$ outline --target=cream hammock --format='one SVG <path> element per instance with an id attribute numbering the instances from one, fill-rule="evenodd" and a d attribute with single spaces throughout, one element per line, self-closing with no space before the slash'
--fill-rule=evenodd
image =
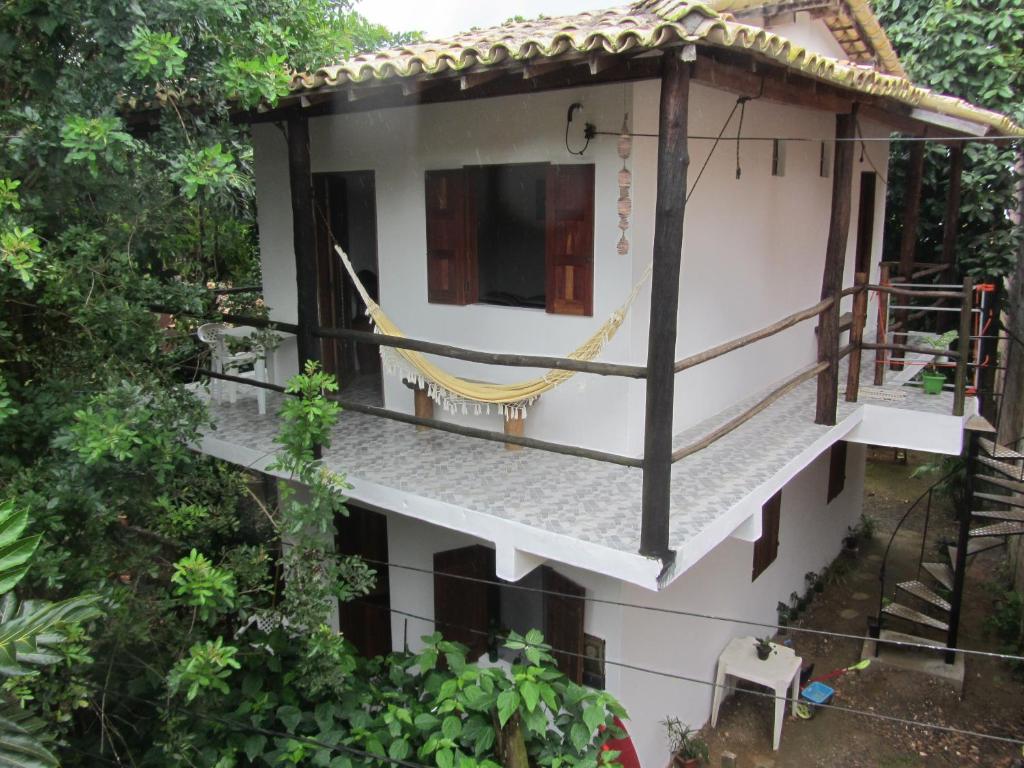
<path id="1" fill-rule="evenodd" d="M 448 412 L 476 413 L 489 412 L 492 406 L 498 409 L 506 416 L 523 418 L 526 414 L 526 406 L 531 404 L 541 395 L 570 379 L 576 372 L 550 369 L 542 376 L 517 383 L 501 384 L 469 380 L 448 373 L 432 363 L 422 353 L 404 349 L 381 346 L 381 355 L 385 370 L 390 373 L 397 373 L 420 388 L 426 388 L 430 397 Z M 622 325 L 626 315 L 644 283 L 650 276 L 652 268 L 649 264 L 626 300 L 591 337 L 566 357 L 589 362 L 596 358 Z M 347 255 L 339 245 L 334 247 L 367 308 L 366 313 L 374 324 L 375 332 L 387 335 L 405 337 L 402 332 L 369 295 L 357 275 Z"/>

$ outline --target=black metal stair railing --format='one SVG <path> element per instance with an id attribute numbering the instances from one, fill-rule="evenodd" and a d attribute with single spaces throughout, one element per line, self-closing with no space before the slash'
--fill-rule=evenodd
<path id="1" fill-rule="evenodd" d="M 934 482 L 911 503 L 894 528 L 888 540 L 882 559 L 879 574 L 880 583 L 877 618 L 880 631 L 884 619 L 883 609 L 885 605 L 886 591 L 886 583 L 890 554 L 896 537 L 904 525 L 923 504 L 924 521 L 918 560 L 916 570 L 916 579 L 920 579 L 927 543 L 933 497 L 936 491 L 945 483 L 964 470 L 963 466 L 958 466 Z"/>

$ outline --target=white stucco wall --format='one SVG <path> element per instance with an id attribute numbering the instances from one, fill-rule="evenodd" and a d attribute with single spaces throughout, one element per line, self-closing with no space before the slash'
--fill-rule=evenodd
<path id="1" fill-rule="evenodd" d="M 451 306 L 426 302 L 424 171 L 468 165 L 532 162 L 579 163 L 563 146 L 567 105 L 581 101 L 586 111 L 573 122 L 594 121 L 601 130 L 617 130 L 629 110 L 634 133 L 657 132 L 659 83 L 647 81 L 538 94 L 317 118 L 311 121 L 313 172 L 373 170 L 376 177 L 381 304 L 404 331 L 418 337 L 486 350 L 561 355 L 571 351 L 619 306 L 652 256 L 657 139 L 637 135 L 629 165 L 633 174 L 632 251 L 626 258 L 616 254 L 618 175 L 621 165 L 614 137 L 597 137 L 581 161 L 596 165 L 594 305 L 593 318 L 550 315 L 540 310 L 483 305 Z M 771 176 L 771 142 L 741 142 L 742 178 L 735 179 L 736 142 L 721 142 L 687 208 L 680 301 L 677 358 L 757 328 L 818 300 L 833 180 L 819 176 L 819 142 L 788 143 L 785 177 Z M 527 435 L 608 450 L 638 453 L 642 447 L 644 383 L 580 374 L 567 384 L 545 395 L 528 411 Z M 675 426 L 678 431 L 791 373 L 815 359 L 813 321 L 677 377 Z M 254 125 L 260 233 L 267 301 L 275 318 L 295 320 L 295 280 L 284 138 L 276 126 Z M 834 134 L 834 115 L 754 100 L 745 105 L 743 136 L 827 138 Z M 642 364 L 646 360 L 649 301 L 646 286 L 617 338 L 608 345 L 601 359 Z M 715 136 L 736 101 L 733 95 L 694 84 L 691 96 L 690 134 Z M 492 381 L 515 381 L 534 375 L 535 371 L 444 360 L 443 367 L 463 376 Z M 412 395 L 396 376 L 385 376 L 386 406 L 412 412 Z M 852 283 L 860 162 L 855 163 L 851 232 L 846 281 Z M 711 140 L 691 141 L 691 184 L 711 149 Z M 501 429 L 498 415 L 452 416 L 436 414 L 490 429 Z M 867 149 L 876 166 L 885 174 L 887 143 L 875 141 Z M 879 254 L 884 205 L 884 186 L 878 184 L 875 253 Z M 294 346 L 286 343 L 279 352 L 279 371 L 293 371 Z M 727 132 L 735 137 L 738 114 Z"/>
<path id="2" fill-rule="evenodd" d="M 589 597 L 631 604 L 775 623 L 777 603 L 805 589 L 804 574 L 821 569 L 839 554 L 842 536 L 861 514 L 865 459 L 865 446 L 849 444 L 844 492 L 826 504 L 829 458 L 826 452 L 783 488 L 778 558 L 752 583 L 753 543 L 729 538 L 662 592 L 652 592 L 606 576 L 554 563 L 548 564 L 586 588 Z M 590 602 L 586 604 L 584 631 L 605 639 L 607 660 L 713 682 L 717 656 L 733 636 L 768 634 L 767 629 Z M 674 715 L 697 728 L 709 718 L 712 687 L 652 675 L 607 663 L 606 688 L 620 699 L 631 715 L 628 725 L 644 766 L 661 768 L 668 756 L 660 720 Z M 389 558 L 391 562 L 431 570 L 435 552 L 482 542 L 461 534 L 394 514 L 388 514 Z M 392 609 L 433 618 L 433 579 L 426 574 L 393 567 L 389 572 Z M 420 647 L 419 636 L 433 632 L 433 623 L 411 620 L 396 613 L 392 619 L 394 648 L 401 649 L 406 638 L 412 651 Z"/>
<path id="3" fill-rule="evenodd" d="M 838 555 L 846 528 L 858 518 L 862 509 L 864 446 L 850 445 L 848 451 L 847 478 L 843 493 L 826 506 L 828 458 L 827 452 L 783 488 L 778 559 L 754 581 L 750 582 L 754 543 L 728 539 L 661 593 L 653 593 L 627 584 L 622 587 L 623 602 L 775 623 L 777 602 L 786 601 L 792 591 L 804 592 L 804 573 L 819 570 Z M 625 609 L 623 648 L 625 660 L 634 665 L 713 682 L 718 655 L 732 637 L 770 634 L 761 628 L 716 621 Z M 664 765 L 668 757 L 661 720 L 673 715 L 697 728 L 709 719 L 712 687 L 623 669 L 620 688 L 615 691 L 632 716 L 629 728 L 638 748 L 642 764 L 654 768 Z"/>
<path id="4" fill-rule="evenodd" d="M 787 142 L 785 176 L 771 175 L 772 142 L 748 141 L 740 142 L 740 179 L 736 179 L 736 141 L 720 142 L 686 206 L 676 360 L 759 328 L 819 301 L 833 180 L 819 175 L 821 140 L 834 137 L 835 119 L 832 114 L 754 100 L 746 103 L 742 133 L 746 137 L 782 137 L 811 139 L 804 142 Z M 808 321 L 782 333 L 676 376 L 674 420 L 678 432 L 816 361 L 815 321 Z M 690 135 L 717 137 L 737 100 L 734 95 L 694 84 L 691 92 Z M 887 170 L 888 142 L 870 142 L 862 164 L 859 145 L 855 154 L 851 223 L 843 285 L 853 284 L 861 170 L 869 170 L 868 157 L 885 177 Z M 637 210 L 654 210 L 657 142 L 638 138 L 633 164 L 637 184 Z M 657 133 L 659 83 L 639 82 L 634 88 L 636 132 Z M 634 233 L 635 273 L 647 265 L 653 246 L 653 217 L 637 218 Z M 689 186 L 691 190 L 715 142 L 696 138 L 690 142 Z M 885 200 L 881 179 L 876 188 L 873 257 L 875 273 L 880 256 Z M 646 294 L 635 309 L 633 348 L 646 348 L 648 307 Z M 630 451 L 642 449 L 643 419 L 631 422 Z M 640 382 L 631 384 L 631 404 L 642 409 L 645 390 Z M 886 135 L 879 127 L 864 123 L 864 136 Z M 738 110 L 725 133 L 735 138 L 739 123 Z M 852 305 L 847 298 L 843 312 Z"/>

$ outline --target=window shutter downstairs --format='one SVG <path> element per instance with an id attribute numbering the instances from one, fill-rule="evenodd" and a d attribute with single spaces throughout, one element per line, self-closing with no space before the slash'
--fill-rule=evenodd
<path id="1" fill-rule="evenodd" d="M 448 640 L 464 644 L 471 649 L 466 659 L 473 662 L 488 650 L 488 633 L 491 621 L 496 615 L 496 588 L 491 584 L 470 580 L 444 577 L 443 573 L 486 581 L 495 580 L 495 555 L 494 550 L 478 545 L 434 553 L 434 615 L 437 630 Z"/>
<path id="2" fill-rule="evenodd" d="M 546 308 L 548 313 L 591 316 L 593 312 L 593 240 L 594 218 L 594 165 L 553 165 L 548 170 L 546 190 Z"/>
<path id="3" fill-rule="evenodd" d="M 762 507 L 762 534 L 754 544 L 752 578 L 752 582 L 776 560 L 779 546 L 779 535 L 781 516 L 781 507 L 782 493 L 780 490 L 768 500 Z"/>
<path id="4" fill-rule="evenodd" d="M 585 597 L 585 589 L 548 566 L 542 566 L 542 575 L 544 594 L 544 629 L 545 641 L 550 647 L 571 653 L 552 652 L 558 667 L 570 680 L 581 684 L 583 677 L 584 630 L 585 601 L 576 597 Z"/>
<path id="5" fill-rule="evenodd" d="M 427 171 L 425 175 L 426 202 L 427 272 L 428 301 L 432 303 L 455 304 L 469 304 L 466 214 L 466 173 L 461 169 L 447 170 Z"/>

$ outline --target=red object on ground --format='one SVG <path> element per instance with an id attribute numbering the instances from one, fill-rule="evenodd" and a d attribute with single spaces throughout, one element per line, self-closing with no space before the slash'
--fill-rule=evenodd
<path id="1" fill-rule="evenodd" d="M 620 754 L 615 762 L 625 768 L 642 768 L 632 740 L 629 736 L 624 723 L 616 716 L 614 720 L 615 725 L 623 731 L 625 735 L 623 738 L 615 738 L 611 739 L 603 745 L 602 749 L 606 751 L 619 751 Z"/>

